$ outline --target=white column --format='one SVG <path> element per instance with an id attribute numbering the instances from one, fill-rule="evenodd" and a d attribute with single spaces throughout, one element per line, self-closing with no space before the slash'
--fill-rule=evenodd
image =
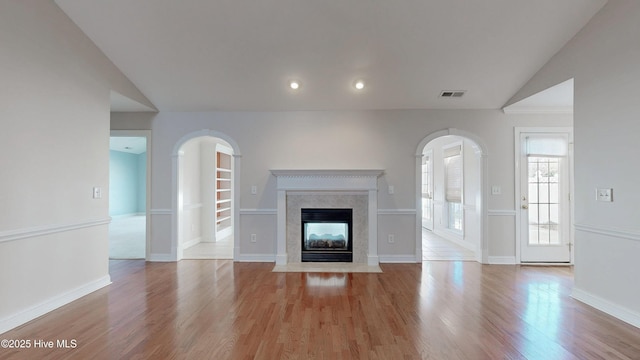
<path id="1" fill-rule="evenodd" d="M 367 262 L 369 266 L 375 266 L 379 264 L 378 249 L 377 250 L 378 240 L 377 226 L 378 220 L 377 207 L 377 189 L 370 189 L 368 192 L 368 230 L 369 236 L 368 251 Z"/>
<path id="2" fill-rule="evenodd" d="M 277 244 L 276 265 L 287 265 L 286 232 L 286 190 L 280 190 L 280 188 L 277 192 Z"/>

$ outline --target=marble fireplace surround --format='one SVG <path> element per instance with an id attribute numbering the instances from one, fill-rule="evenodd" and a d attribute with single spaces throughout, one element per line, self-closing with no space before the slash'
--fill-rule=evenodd
<path id="1" fill-rule="evenodd" d="M 365 263 L 371 267 L 380 264 L 377 252 L 377 178 L 383 174 L 384 170 L 270 170 L 276 178 L 277 196 L 277 242 L 276 265 L 299 262 L 300 254 L 287 254 L 295 249 L 295 241 L 299 242 L 296 248 L 300 249 L 300 238 L 293 239 L 288 246 L 288 233 L 295 236 L 301 232 L 295 228 L 300 226 L 299 220 L 290 219 L 288 224 L 288 204 L 304 204 L 299 206 L 313 207 L 313 202 L 317 200 L 317 207 L 325 207 L 329 204 L 337 203 L 341 208 L 353 204 L 364 203 L 356 199 L 366 198 L 366 222 L 366 231 L 362 231 L 369 237 L 365 240 L 366 250 L 356 249 L 358 242 L 354 240 L 354 262 Z M 341 197 L 348 200 L 340 202 Z M 288 201 L 288 196 L 295 200 Z M 362 252 L 362 256 L 356 255 Z M 296 207 L 294 214 L 298 211 Z"/>

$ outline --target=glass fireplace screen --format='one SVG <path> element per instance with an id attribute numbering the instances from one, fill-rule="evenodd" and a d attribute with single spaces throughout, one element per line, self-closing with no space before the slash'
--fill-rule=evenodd
<path id="1" fill-rule="evenodd" d="M 304 227 L 304 251 L 323 250 L 323 251 L 338 250 L 348 250 L 348 223 L 332 222 L 307 222 Z"/>

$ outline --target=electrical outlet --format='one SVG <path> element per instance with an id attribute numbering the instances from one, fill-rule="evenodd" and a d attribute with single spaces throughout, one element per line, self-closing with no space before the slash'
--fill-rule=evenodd
<path id="1" fill-rule="evenodd" d="M 252 243 L 256 243 L 257 241 L 257 235 L 255 234 L 251 234 L 250 239 L 250 240 Z"/>
<path id="2" fill-rule="evenodd" d="M 388 243 L 392 244 L 395 243 L 395 238 L 394 234 L 389 234 L 388 237 Z"/>
<path id="3" fill-rule="evenodd" d="M 596 200 L 600 202 L 611 202 L 613 201 L 612 194 L 612 188 L 597 188 L 596 191 Z"/>

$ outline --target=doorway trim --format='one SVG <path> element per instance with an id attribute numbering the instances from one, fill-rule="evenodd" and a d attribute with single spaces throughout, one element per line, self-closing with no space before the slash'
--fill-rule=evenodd
<path id="1" fill-rule="evenodd" d="M 573 127 L 514 127 L 514 170 L 515 188 L 514 207 L 516 215 L 515 224 L 515 251 L 516 249 L 515 260 L 516 264 L 522 264 L 521 255 L 522 246 L 521 241 L 521 210 L 520 212 L 521 176 L 520 161 L 522 148 L 521 137 L 521 133 L 565 133 L 569 134 L 568 154 L 569 182 L 569 210 L 570 214 L 569 221 L 569 242 L 575 245 L 574 236 L 574 192 L 573 145 Z M 570 251 L 570 261 L 568 265 L 573 265 L 575 251 Z"/>
<path id="2" fill-rule="evenodd" d="M 110 130 L 110 137 L 144 137 L 146 140 L 146 169 L 145 190 L 146 194 L 145 209 L 145 260 L 150 261 L 151 237 L 151 219 L 150 215 L 151 199 L 151 141 L 152 130 Z"/>
<path id="3" fill-rule="evenodd" d="M 422 197 L 421 193 L 422 179 L 422 170 L 421 172 L 423 151 L 427 144 L 433 140 L 445 136 L 452 135 L 466 138 L 474 142 L 478 147 L 474 149 L 480 158 L 480 191 L 481 195 L 480 204 L 480 246 L 476 254 L 476 260 L 481 263 L 488 264 L 488 219 L 487 200 L 488 190 L 487 186 L 488 182 L 488 167 L 487 146 L 481 138 L 470 132 L 453 128 L 449 128 L 434 132 L 428 135 L 418 144 L 415 154 L 415 168 L 416 219 L 415 223 L 416 245 L 415 251 L 417 264 L 422 262 Z"/>
<path id="4" fill-rule="evenodd" d="M 171 231 L 171 259 L 174 261 L 179 261 L 183 258 L 179 250 L 179 246 L 180 234 L 182 234 L 180 220 L 179 198 L 180 193 L 179 184 L 179 176 L 181 160 L 183 153 L 181 149 L 184 144 L 193 139 L 201 137 L 210 137 L 222 139 L 228 143 L 233 149 L 234 172 L 233 177 L 233 202 L 235 205 L 233 208 L 233 231 L 234 251 L 233 258 L 235 262 L 239 257 L 239 220 L 240 216 L 239 209 L 239 193 L 240 185 L 241 153 L 238 145 L 233 138 L 223 133 L 214 130 L 206 129 L 202 129 L 185 135 L 175 143 L 172 153 L 172 208 Z"/>

